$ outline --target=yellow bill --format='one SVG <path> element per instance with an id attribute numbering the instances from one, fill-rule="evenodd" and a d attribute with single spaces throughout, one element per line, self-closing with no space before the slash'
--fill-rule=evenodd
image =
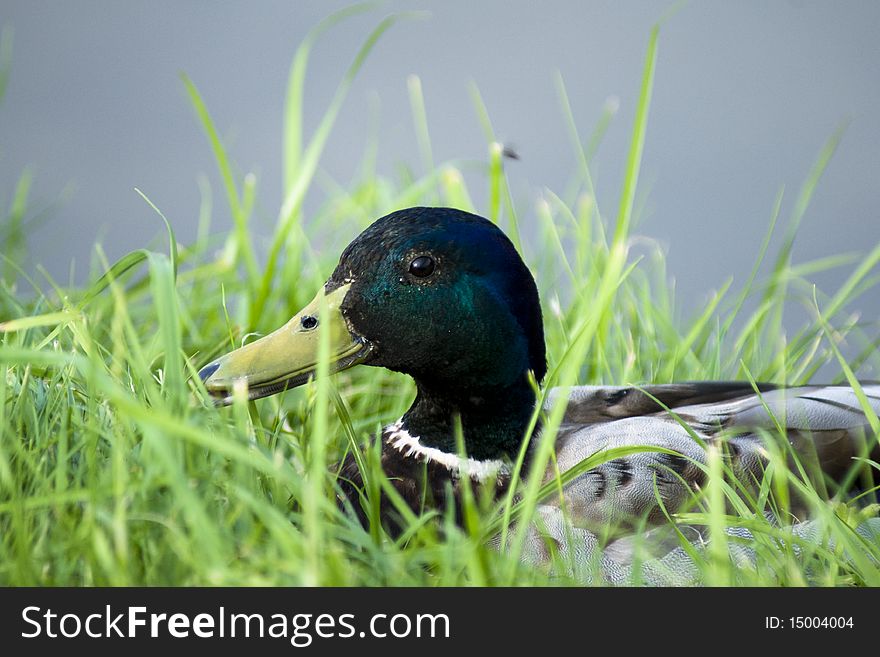
<path id="1" fill-rule="evenodd" d="M 225 355 L 204 367 L 199 373 L 209 393 L 216 398 L 219 405 L 232 403 L 233 389 L 237 386 L 246 386 L 248 399 L 256 399 L 304 384 L 314 373 L 318 365 L 320 345 L 323 335 L 328 335 L 330 372 L 340 371 L 364 361 L 370 351 L 370 344 L 350 330 L 340 308 L 351 284 L 340 287 L 325 295 L 322 289 L 312 301 L 283 326 L 272 333 Z M 322 297 L 326 307 L 323 317 L 321 313 Z"/>

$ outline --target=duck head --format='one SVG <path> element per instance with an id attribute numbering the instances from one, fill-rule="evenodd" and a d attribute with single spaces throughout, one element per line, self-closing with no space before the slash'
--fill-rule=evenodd
<path id="1" fill-rule="evenodd" d="M 417 383 L 418 397 L 401 422 L 426 444 L 454 451 L 453 415 L 461 417 L 469 454 L 495 455 L 516 450 L 535 403 L 534 391 L 527 378 L 530 370 L 540 383 L 546 369 L 541 311 L 535 282 L 510 240 L 488 219 L 450 208 L 412 208 L 392 213 L 374 222 L 343 251 L 337 267 L 315 299 L 280 329 L 205 366 L 199 373 L 208 391 L 221 403 L 230 403 L 234 386 L 245 384 L 251 400 L 303 384 L 316 372 L 321 331 L 328 333 L 333 371 L 338 371 L 359 364 L 381 367 L 411 375 Z"/>

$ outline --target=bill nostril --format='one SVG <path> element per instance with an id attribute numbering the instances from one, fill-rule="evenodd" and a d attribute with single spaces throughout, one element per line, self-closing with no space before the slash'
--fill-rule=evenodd
<path id="1" fill-rule="evenodd" d="M 199 376 L 203 382 L 206 382 L 209 377 L 219 368 L 219 363 L 215 362 L 207 365 L 199 371 Z"/>

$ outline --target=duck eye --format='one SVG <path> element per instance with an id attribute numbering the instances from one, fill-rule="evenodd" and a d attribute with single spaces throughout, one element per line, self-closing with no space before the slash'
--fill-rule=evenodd
<path id="1" fill-rule="evenodd" d="M 409 264 L 409 273 L 418 278 L 425 278 L 431 275 L 435 269 L 435 262 L 433 258 L 426 255 L 415 257 Z"/>

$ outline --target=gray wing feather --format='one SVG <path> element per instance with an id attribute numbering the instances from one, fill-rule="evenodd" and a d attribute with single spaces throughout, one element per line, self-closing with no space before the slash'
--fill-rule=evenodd
<path id="1" fill-rule="evenodd" d="M 685 382 L 672 384 L 648 385 L 639 387 L 627 386 L 579 386 L 567 388 L 555 388 L 548 391 L 545 410 L 549 410 L 563 399 L 568 400 L 563 423 L 584 425 L 605 422 L 616 419 L 646 415 L 686 405 L 714 403 L 755 395 L 751 384 L 742 382 Z M 758 384 L 758 389 L 763 392 L 775 389 L 773 384 Z"/>
<path id="2" fill-rule="evenodd" d="M 753 395 L 738 400 L 722 403 L 688 405 L 676 408 L 676 413 L 705 425 L 718 424 L 727 427 L 740 427 L 771 430 L 775 429 L 777 421 L 784 428 L 805 431 L 827 431 L 860 427 L 868 424 L 856 394 L 851 387 L 837 386 L 811 386 L 795 388 L 773 390 L 759 396 Z M 868 403 L 876 414 L 880 414 L 880 385 L 870 385 L 863 388 Z"/>
<path id="3" fill-rule="evenodd" d="M 573 518 L 587 526 L 599 526 L 647 515 L 650 521 L 662 519 L 655 495 L 655 485 L 668 509 L 677 510 L 687 501 L 704 477 L 705 452 L 703 444 L 724 440 L 724 448 L 738 477 L 747 482 L 760 478 L 764 464 L 764 432 L 776 432 L 777 424 L 785 430 L 789 441 L 802 458 L 830 476 L 841 478 L 860 456 L 880 457 L 877 437 L 870 434 L 869 424 L 853 389 L 843 386 L 811 386 L 783 389 L 764 386 L 760 398 L 748 383 L 688 383 L 643 387 L 585 386 L 549 391 L 547 410 L 567 397 L 567 406 L 557 439 L 557 462 L 560 472 L 572 468 L 586 458 L 605 449 L 633 445 L 663 447 L 683 455 L 677 458 L 658 452 L 646 452 L 610 461 L 576 478 L 565 488 L 565 501 Z M 880 414 L 880 384 L 865 385 L 863 390 L 873 411 Z M 555 473 L 548 471 L 544 476 L 548 481 Z M 677 418 L 662 408 L 669 407 Z"/>

